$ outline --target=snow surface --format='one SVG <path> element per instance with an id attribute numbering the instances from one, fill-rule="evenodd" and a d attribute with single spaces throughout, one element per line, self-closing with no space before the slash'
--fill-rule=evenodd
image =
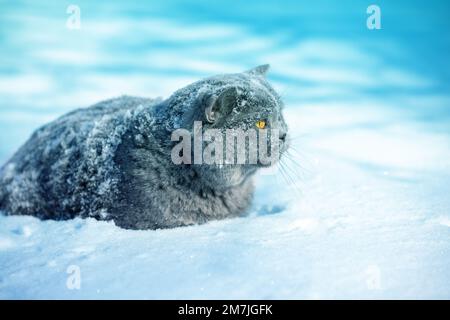
<path id="1" fill-rule="evenodd" d="M 309 134 L 301 136 L 295 148 L 300 147 L 303 169 L 295 184 L 286 183 L 280 172 L 264 172 L 257 177 L 258 188 L 254 207 L 249 217 L 209 223 L 205 225 L 153 231 L 138 231 L 122 230 L 111 223 L 77 219 L 65 222 L 41 221 L 31 217 L 0 217 L 0 298 L 238 298 L 450 298 L 450 292 L 450 210 L 449 187 L 450 135 L 422 131 L 418 122 L 395 123 L 393 113 L 361 107 L 340 127 L 333 121 L 346 112 L 345 108 L 337 106 L 315 107 L 286 110 L 291 128 L 298 127 Z M 72 265 L 79 266 L 81 274 L 81 289 L 67 289 L 67 268 Z M 389 123 L 382 123 L 383 116 Z"/>
<path id="2" fill-rule="evenodd" d="M 82 18 L 80 31 L 65 28 L 66 9 L 52 1 L 5 2 L 0 13 L 2 30 L 0 57 L 4 65 L 0 70 L 0 158 L 2 165 L 37 127 L 71 110 L 123 94 L 151 97 L 167 96 L 174 91 L 202 77 L 225 72 L 240 72 L 260 64 L 270 63 L 269 78 L 286 101 L 286 116 L 293 139 L 292 161 L 286 160 L 283 169 L 261 173 L 258 177 L 254 204 L 249 217 L 168 230 L 144 231 L 123 230 L 110 223 L 93 220 L 41 221 L 33 217 L 0 215 L 0 298 L 101 298 L 312 298 L 450 298 L 450 71 L 448 59 L 449 44 L 445 32 L 449 27 L 448 1 L 391 1 L 382 3 L 383 30 L 374 31 L 365 28 L 366 8 L 351 1 L 292 1 L 283 6 L 267 1 L 239 1 L 238 8 L 225 1 L 193 3 L 189 1 L 137 2 L 109 1 L 107 8 L 94 1 L 78 0 Z M 81 289 L 68 289 L 67 282 L 78 265 L 81 277 Z"/>

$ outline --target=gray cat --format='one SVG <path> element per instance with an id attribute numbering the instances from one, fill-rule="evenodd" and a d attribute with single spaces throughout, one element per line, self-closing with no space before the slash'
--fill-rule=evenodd
<path id="1" fill-rule="evenodd" d="M 176 142 L 171 141 L 171 133 L 178 128 L 192 130 L 194 121 L 202 121 L 204 128 L 240 128 L 244 130 L 255 127 L 255 123 L 264 119 L 268 127 L 279 129 L 280 155 L 287 149 L 287 127 L 281 113 L 283 104 L 279 96 L 264 78 L 269 65 L 263 65 L 243 73 L 214 76 L 194 83 L 177 91 L 166 100 L 150 99 L 125 96 L 101 102 L 90 107 L 73 111 L 36 130 L 30 138 L 0 170 L 0 207 L 6 214 L 31 215 L 44 219 L 62 220 L 77 217 L 93 217 L 100 220 L 113 220 L 117 226 L 129 229 L 149 229 L 168 228 L 203 223 L 212 220 L 241 216 L 245 214 L 252 200 L 253 188 L 252 176 L 262 164 L 225 165 L 187 164 L 175 165 L 171 158 L 171 150 Z"/>

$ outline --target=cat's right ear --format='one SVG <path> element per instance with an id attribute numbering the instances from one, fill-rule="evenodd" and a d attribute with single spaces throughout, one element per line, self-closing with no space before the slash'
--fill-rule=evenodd
<path id="1" fill-rule="evenodd" d="M 254 68 L 246 71 L 246 73 L 253 75 L 262 77 L 266 77 L 268 71 L 270 67 L 270 65 L 268 64 L 263 64 L 265 65 L 261 65 Z"/>
<path id="2" fill-rule="evenodd" d="M 207 122 L 212 123 L 216 122 L 219 118 L 224 116 L 230 113 L 236 105 L 238 93 L 237 88 L 233 87 L 230 87 L 221 92 L 218 96 L 214 95 L 210 96 L 206 101 L 205 116 Z"/>

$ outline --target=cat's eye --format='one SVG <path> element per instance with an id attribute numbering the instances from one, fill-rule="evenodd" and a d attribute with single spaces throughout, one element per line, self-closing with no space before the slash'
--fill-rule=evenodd
<path id="1" fill-rule="evenodd" d="M 264 120 L 260 120 L 256 122 L 256 127 L 260 129 L 264 129 L 266 126 L 266 121 Z"/>

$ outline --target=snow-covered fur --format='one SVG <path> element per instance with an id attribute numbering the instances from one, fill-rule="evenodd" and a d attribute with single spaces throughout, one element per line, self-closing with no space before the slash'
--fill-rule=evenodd
<path id="1" fill-rule="evenodd" d="M 33 215 L 43 219 L 69 219 L 77 216 L 92 217 L 103 220 L 112 220 L 119 226 L 132 229 L 148 229 L 167 228 L 206 222 L 212 220 L 243 215 L 251 202 L 253 191 L 252 176 L 260 165 L 175 165 L 171 159 L 171 150 L 175 143 L 170 140 L 173 129 L 184 128 L 192 131 L 194 121 L 203 121 L 204 129 L 253 128 L 259 119 L 270 119 L 269 127 L 281 130 L 281 150 L 285 150 L 284 138 L 287 128 L 281 113 L 283 102 L 264 77 L 269 66 L 264 65 L 243 73 L 214 76 L 194 83 L 177 91 L 166 100 L 158 100 L 126 96 L 101 102 L 88 108 L 75 110 L 40 128 L 30 138 L 0 170 L 0 209 L 8 214 Z M 211 124 L 207 124 L 204 111 L 212 105 L 217 119 Z"/>

